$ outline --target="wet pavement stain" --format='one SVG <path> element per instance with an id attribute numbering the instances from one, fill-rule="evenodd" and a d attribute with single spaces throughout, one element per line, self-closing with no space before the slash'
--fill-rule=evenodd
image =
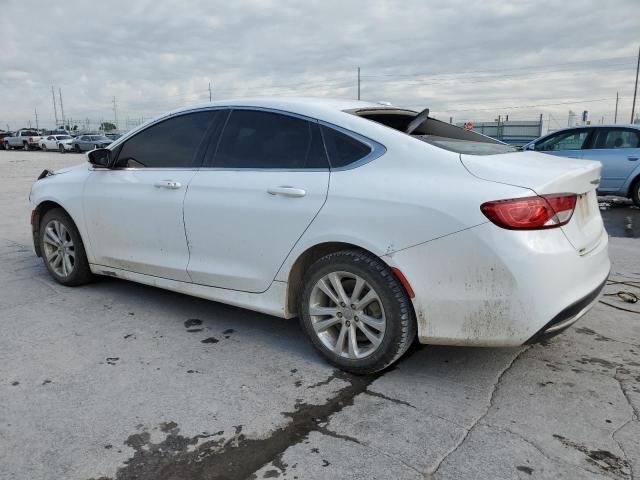
<path id="1" fill-rule="evenodd" d="M 203 322 L 199 319 L 189 319 L 184 322 L 184 326 L 185 328 L 189 328 L 197 326 L 201 326 Z"/>
<path id="2" fill-rule="evenodd" d="M 572 441 L 558 434 L 554 434 L 553 437 L 560 441 L 564 445 L 579 451 L 587 457 L 587 462 L 597 467 L 606 472 L 625 478 L 629 478 L 631 470 L 630 465 L 627 461 L 606 450 L 592 450 L 583 445 Z"/>
<path id="3" fill-rule="evenodd" d="M 605 227 L 609 235 L 613 237 L 640 238 L 640 208 L 633 205 L 628 201 L 608 201 L 600 202 L 601 213 Z"/>
<path id="4" fill-rule="evenodd" d="M 106 359 L 106 363 L 109 365 L 116 365 L 118 360 L 121 358 L 117 357 L 107 357 Z"/>
<path id="5" fill-rule="evenodd" d="M 200 341 L 202 342 L 200 343 L 209 344 L 214 344 L 219 342 L 219 340 L 214 337 L 209 337 Z"/>
<path id="6" fill-rule="evenodd" d="M 282 412 L 290 421 L 287 425 L 272 432 L 268 438 L 248 439 L 242 432 L 242 426 L 236 426 L 234 435 L 227 439 L 209 439 L 217 434 L 197 435 L 191 438 L 180 435 L 180 428 L 172 422 L 164 423 L 159 428 L 168 430 L 165 439 L 158 443 L 151 443 L 149 432 L 144 431 L 130 435 L 124 443 L 135 451 L 133 456 L 124 462 L 113 478 L 101 477 L 100 480 L 171 480 L 181 478 L 193 480 L 216 479 L 237 480 L 256 477 L 254 472 L 271 462 L 276 470 L 286 475 L 287 464 L 282 461 L 282 455 L 286 449 L 305 440 L 311 431 L 319 431 L 328 435 L 334 435 L 322 427 L 332 415 L 353 404 L 354 398 L 365 391 L 379 375 L 365 376 L 356 376 L 336 371 L 331 377 L 344 380 L 348 384 L 325 403 L 318 405 L 299 403 L 293 412 Z"/>
<path id="7" fill-rule="evenodd" d="M 518 466 L 515 468 L 519 471 L 521 471 L 531 476 L 534 470 L 533 468 L 526 466 Z"/>

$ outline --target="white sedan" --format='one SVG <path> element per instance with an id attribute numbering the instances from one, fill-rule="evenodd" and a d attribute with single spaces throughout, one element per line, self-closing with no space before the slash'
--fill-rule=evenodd
<path id="1" fill-rule="evenodd" d="M 51 150 L 57 150 L 64 154 L 65 150 L 65 145 L 68 145 L 74 138 L 69 135 L 65 135 L 56 134 L 42 137 L 39 143 L 40 148 L 44 151 Z"/>
<path id="2" fill-rule="evenodd" d="M 217 102 L 175 111 L 149 122 L 108 146 L 88 153 L 88 163 L 41 175 L 31 191 L 34 248 L 55 280 L 69 286 L 85 284 L 96 274 L 126 279 L 287 318 L 298 316 L 313 345 L 334 365 L 355 373 L 376 372 L 395 362 L 416 338 L 423 344 L 514 346 L 552 336 L 571 325 L 594 305 L 610 271 L 606 236 L 596 198 L 601 166 L 596 162 L 551 157 L 534 152 L 517 152 L 505 144 L 428 117 L 428 110 L 419 112 L 357 101 L 278 98 Z"/>

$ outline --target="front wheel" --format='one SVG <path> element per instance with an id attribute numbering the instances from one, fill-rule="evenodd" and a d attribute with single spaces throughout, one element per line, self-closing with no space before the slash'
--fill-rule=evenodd
<path id="1" fill-rule="evenodd" d="M 93 278 L 81 237 L 73 221 L 64 210 L 57 208 L 49 211 L 42 217 L 39 234 L 40 248 L 46 268 L 56 281 L 67 286 L 76 286 L 88 283 Z"/>
<path id="2" fill-rule="evenodd" d="M 46 152 L 47 151 L 47 147 L 46 144 L 43 143 L 41 146 L 41 150 Z"/>
<path id="3" fill-rule="evenodd" d="M 640 178 L 637 178 L 633 185 L 631 189 L 631 198 L 635 204 L 636 206 L 640 207 Z"/>
<path id="4" fill-rule="evenodd" d="M 64 154 L 65 153 L 65 149 L 63 145 L 61 143 L 58 147 L 59 152 Z"/>
<path id="5" fill-rule="evenodd" d="M 416 323 L 409 298 L 402 284 L 388 266 L 378 258 L 366 252 L 358 250 L 344 250 L 324 256 L 311 265 L 305 274 L 299 309 L 301 324 L 312 343 L 332 364 L 344 370 L 358 374 L 368 374 L 382 370 L 392 364 L 406 352 L 416 335 Z"/>

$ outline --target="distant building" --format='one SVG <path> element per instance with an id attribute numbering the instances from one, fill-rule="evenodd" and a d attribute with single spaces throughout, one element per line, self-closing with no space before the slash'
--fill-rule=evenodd
<path id="1" fill-rule="evenodd" d="M 542 135 L 542 119 L 530 121 L 514 120 L 486 122 L 473 122 L 473 131 L 480 133 L 504 142 L 518 146 L 524 145 L 537 138 Z M 464 127 L 466 122 L 456 123 L 457 126 Z"/>

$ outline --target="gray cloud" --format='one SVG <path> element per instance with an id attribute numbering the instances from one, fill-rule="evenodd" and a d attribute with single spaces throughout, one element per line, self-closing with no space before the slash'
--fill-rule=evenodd
<path id="1" fill-rule="evenodd" d="M 100 120 L 113 120 L 111 98 L 116 95 L 121 127 L 128 118 L 149 117 L 180 106 L 208 100 L 208 82 L 212 80 L 216 99 L 253 95 L 302 95 L 354 97 L 356 93 L 356 66 L 362 67 L 362 98 L 418 108 L 428 106 L 441 118 L 484 120 L 508 113 L 513 118 L 536 118 L 540 113 L 562 125 L 569 109 L 592 111 L 592 120 L 612 120 L 616 90 L 621 92 L 620 118 L 629 121 L 640 3 L 636 0 L 562 2 L 558 1 L 456 0 L 443 1 L 407 0 L 402 2 L 329 0 L 301 2 L 291 0 L 181 1 L 156 1 L 64 2 L 64 6 L 42 1 L 0 0 L 0 127 L 18 128 L 34 118 L 34 108 L 38 110 L 41 125 L 54 126 L 50 86 L 63 89 L 66 115 L 78 122 L 89 119 L 95 127 Z"/>

